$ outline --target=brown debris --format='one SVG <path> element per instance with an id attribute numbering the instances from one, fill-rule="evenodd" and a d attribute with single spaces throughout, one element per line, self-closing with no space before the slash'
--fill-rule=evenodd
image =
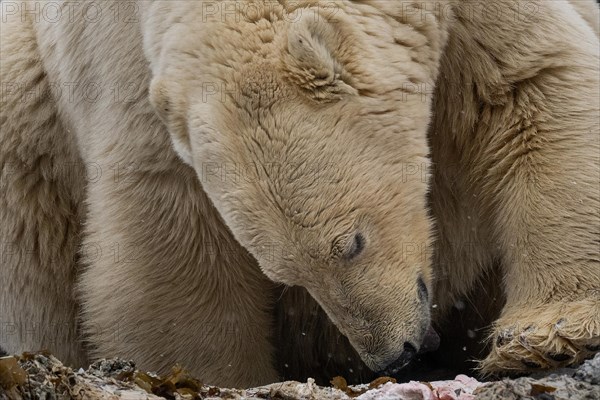
<path id="1" fill-rule="evenodd" d="M 18 385 L 23 385 L 26 381 L 27 377 L 27 373 L 20 367 L 15 357 L 2 357 L 0 360 L 0 386 L 5 387 L 3 388 L 11 389 Z"/>
<path id="2" fill-rule="evenodd" d="M 179 366 L 175 366 L 170 373 L 163 377 L 150 373 L 138 371 L 133 362 L 119 359 L 101 360 L 91 365 L 87 371 L 80 370 L 75 372 L 47 352 L 35 353 L 25 353 L 19 357 L 0 357 L 0 400 L 72 400 L 105 399 L 149 400 L 168 399 L 174 400 L 225 399 L 318 400 L 322 399 L 349 400 L 365 394 L 371 400 L 384 393 L 393 393 L 402 387 L 405 391 L 409 385 L 421 385 L 417 382 L 411 382 L 404 385 L 385 385 L 396 381 L 391 377 L 382 377 L 374 380 L 369 385 L 349 386 L 345 378 L 338 376 L 331 380 L 332 387 L 319 387 L 312 378 L 305 383 L 289 381 L 244 390 L 213 387 L 202 383 Z M 579 399 L 600 399 L 600 385 L 595 384 L 600 368 L 600 355 L 572 372 L 535 378 L 525 377 L 481 384 L 472 394 L 478 399 L 507 399 L 530 398 Z M 458 377 L 455 381 L 420 382 L 435 395 L 442 386 L 459 383 Z M 450 393 L 452 398 L 459 398 L 462 392 Z"/>

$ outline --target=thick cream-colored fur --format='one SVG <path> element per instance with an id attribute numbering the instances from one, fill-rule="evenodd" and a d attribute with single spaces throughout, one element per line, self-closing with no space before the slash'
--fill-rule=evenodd
<path id="1" fill-rule="evenodd" d="M 35 32 L 30 22 L 10 18 L 2 22 L 0 37 L 1 94 L 0 99 L 0 347 L 14 352 L 45 347 L 53 348 L 67 363 L 81 365 L 86 363 L 87 357 L 83 351 L 77 324 L 77 304 L 75 300 L 74 287 L 78 266 L 77 252 L 84 208 L 83 200 L 85 180 L 82 162 L 74 139 L 65 120 L 60 117 L 56 101 L 53 96 L 50 78 L 42 65 Z"/>
<path id="2" fill-rule="evenodd" d="M 389 1 L 277 2 L 248 0 L 237 2 L 155 1 L 101 2 L 102 19 L 84 6 L 64 2 L 62 18 L 49 18 L 40 1 L 2 9 L 0 143 L 1 189 L 1 241 L 17 251 L 3 252 L 0 321 L 12 330 L 0 338 L 0 345 L 11 352 L 46 347 L 75 365 L 87 359 L 115 355 L 135 359 L 141 368 L 163 371 L 178 361 L 208 383 L 243 386 L 277 381 L 277 359 L 296 351 L 299 363 L 322 359 L 346 337 L 352 348 L 334 354 L 357 354 L 368 369 L 381 370 L 401 356 L 406 342 L 419 349 L 435 302 L 434 321 L 441 321 L 453 303 L 480 285 L 501 286 L 507 301 L 491 333 L 491 353 L 481 366 L 489 373 L 564 365 L 596 353 L 600 335 L 599 178 L 598 31 L 592 1 L 499 1 L 491 11 L 466 1 L 393 2 Z M 319 325 L 296 334 L 312 335 L 311 348 L 288 348 L 274 336 L 312 318 Z M 66 325 L 66 331 L 28 337 L 28 323 L 42 331 L 57 320 Z M 502 281 L 489 281 L 494 264 L 501 265 Z M 306 293 L 294 289 L 281 293 L 275 283 L 302 286 Z M 357 233 L 365 249 L 352 259 Z"/>
<path id="3" fill-rule="evenodd" d="M 454 14 L 465 23 L 452 27 L 436 90 L 435 116 L 430 134 L 435 171 L 432 189 L 432 209 L 437 218 L 438 245 L 435 258 L 440 267 L 436 288 L 441 312 L 472 285 L 485 280 L 485 268 L 498 259 L 502 268 L 506 303 L 492 333 L 492 352 L 482 365 L 487 372 L 522 370 L 524 364 L 529 367 L 548 367 L 578 361 L 596 351 L 600 342 L 600 191 L 600 165 L 599 44 L 597 35 L 567 1 L 522 3 L 506 3 L 505 13 L 498 18 L 468 18 L 469 8 L 466 2 L 454 8 Z M 564 323 L 570 329 L 558 329 Z M 516 7 L 535 5 L 530 9 Z"/>

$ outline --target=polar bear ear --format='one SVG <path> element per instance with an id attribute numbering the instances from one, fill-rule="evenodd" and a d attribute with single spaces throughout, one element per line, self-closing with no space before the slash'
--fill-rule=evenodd
<path id="1" fill-rule="evenodd" d="M 170 82 L 160 77 L 155 77 L 151 83 L 150 88 L 150 101 L 159 117 L 166 126 L 170 134 L 174 148 L 182 160 L 187 164 L 192 165 L 192 157 L 190 140 L 185 111 L 187 108 L 186 104 L 182 96 L 173 97 L 173 91 L 178 91 Z M 181 99 L 179 101 L 175 100 L 177 98 Z"/>
<path id="2" fill-rule="evenodd" d="M 289 25 L 287 41 L 287 53 L 283 56 L 284 67 L 290 80 L 318 101 L 331 101 L 339 99 L 347 95 L 355 95 L 359 92 L 347 82 L 343 66 L 336 60 L 335 53 L 343 42 L 342 33 L 316 11 L 309 9 L 301 9 L 302 12 L 299 17 Z"/>

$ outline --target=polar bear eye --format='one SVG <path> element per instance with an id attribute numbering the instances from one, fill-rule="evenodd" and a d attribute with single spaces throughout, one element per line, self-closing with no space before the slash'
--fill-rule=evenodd
<path id="1" fill-rule="evenodd" d="M 365 241 L 364 236 L 360 233 L 356 233 L 353 237 L 352 242 L 348 248 L 344 256 L 347 260 L 351 260 L 361 254 L 365 246 Z"/>

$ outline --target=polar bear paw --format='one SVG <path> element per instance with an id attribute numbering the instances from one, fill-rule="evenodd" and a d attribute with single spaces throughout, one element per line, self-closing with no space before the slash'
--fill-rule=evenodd
<path id="1" fill-rule="evenodd" d="M 532 307 L 515 307 L 503 310 L 503 314 L 495 324 L 491 336 L 491 351 L 487 358 L 480 362 L 480 368 L 485 375 L 500 375 L 529 372 L 536 370 L 558 368 L 577 364 L 599 352 L 600 348 L 600 298 L 588 298 L 578 301 L 554 303 Z"/>

